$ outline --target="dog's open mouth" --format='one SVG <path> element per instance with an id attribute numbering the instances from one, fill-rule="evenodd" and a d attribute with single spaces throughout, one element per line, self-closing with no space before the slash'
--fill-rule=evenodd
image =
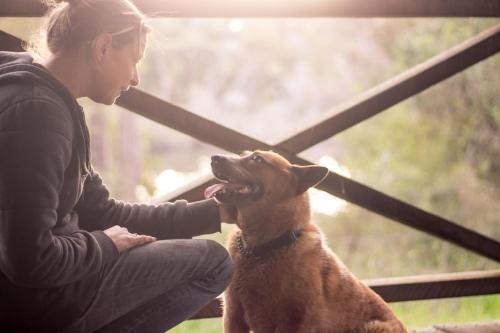
<path id="1" fill-rule="evenodd" d="M 253 201 L 260 197 L 262 187 L 258 184 L 250 181 L 234 179 L 218 173 L 214 172 L 215 176 L 220 183 L 212 185 L 205 189 L 204 194 L 205 198 L 214 198 L 223 203 L 234 204 L 243 203 L 249 201 Z"/>

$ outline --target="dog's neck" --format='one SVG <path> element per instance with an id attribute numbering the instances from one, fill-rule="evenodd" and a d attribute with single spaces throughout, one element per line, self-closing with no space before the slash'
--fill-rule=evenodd
<path id="1" fill-rule="evenodd" d="M 251 248 L 264 244 L 288 231 L 303 229 L 310 221 L 310 208 L 308 195 L 305 193 L 280 203 L 267 206 L 256 204 L 238 209 L 238 217 L 237 224 L 248 247 Z"/>

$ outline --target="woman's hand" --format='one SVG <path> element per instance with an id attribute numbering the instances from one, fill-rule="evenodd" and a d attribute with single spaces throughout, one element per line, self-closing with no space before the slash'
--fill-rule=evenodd
<path id="1" fill-rule="evenodd" d="M 232 224 L 236 223 L 238 212 L 237 213 L 237 208 L 233 206 L 228 206 L 221 204 L 218 205 L 220 221 L 224 223 L 227 223 Z"/>
<path id="2" fill-rule="evenodd" d="M 104 232 L 113 242 L 117 248 L 120 253 L 130 249 L 137 246 L 156 241 L 156 238 L 151 236 L 134 234 L 128 232 L 127 228 L 116 225 L 108 229 L 104 230 Z"/>

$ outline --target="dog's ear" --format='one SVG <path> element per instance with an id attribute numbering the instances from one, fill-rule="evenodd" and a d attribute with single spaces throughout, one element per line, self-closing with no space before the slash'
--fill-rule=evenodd
<path id="1" fill-rule="evenodd" d="M 312 165 L 308 166 L 304 166 L 292 165 L 290 170 L 297 176 L 297 194 L 301 194 L 308 190 L 309 188 L 314 186 L 321 182 L 327 175 L 329 171 L 327 167 Z"/>

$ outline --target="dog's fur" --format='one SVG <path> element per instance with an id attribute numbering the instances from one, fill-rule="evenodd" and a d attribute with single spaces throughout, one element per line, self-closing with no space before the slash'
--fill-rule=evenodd
<path id="1" fill-rule="evenodd" d="M 301 167 L 291 164 L 280 155 L 268 151 L 244 152 L 239 158 L 219 155 L 212 157 L 212 170 L 216 177 L 230 183 L 251 184 L 244 193 L 227 193 L 220 191 L 212 195 L 224 204 L 236 206 L 238 229 L 228 239 L 228 248 L 235 264 L 235 274 L 224 296 L 224 333 L 240 333 L 252 331 L 256 333 L 402 333 L 407 331 L 384 301 L 350 272 L 324 243 L 322 232 L 310 220 L 310 207 L 307 189 L 319 183 L 329 171 L 325 168 L 316 166 Z M 270 241 L 288 231 L 302 229 L 302 234 L 296 241 L 260 257 L 245 257 L 238 251 L 237 240 L 240 235 L 250 249 Z"/>

